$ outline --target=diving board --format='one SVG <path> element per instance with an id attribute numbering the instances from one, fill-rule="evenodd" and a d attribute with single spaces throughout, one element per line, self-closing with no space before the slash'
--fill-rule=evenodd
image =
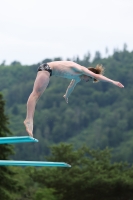
<path id="1" fill-rule="evenodd" d="M 43 167 L 70 167 L 72 166 L 64 162 L 51 162 L 35 161 L 22 161 L 6 160 L 0 160 L 0 166 L 26 166 Z M 0 137 L 0 144 L 4 144 L 19 143 L 36 142 L 38 142 L 38 140 L 32 137 L 28 136 L 17 136 L 19 137 L 15 136 L 17 137 Z"/>
<path id="2" fill-rule="evenodd" d="M 38 140 L 32 137 L 28 136 L 20 136 L 16 137 L 0 137 L 0 144 L 4 144 L 19 143 L 34 142 L 38 142 Z"/>
<path id="3" fill-rule="evenodd" d="M 0 166 L 31 166 L 40 167 L 38 166 L 43 167 L 70 167 L 72 166 L 64 162 L 50 162 L 34 161 L 21 161 L 5 160 L 0 160 Z"/>

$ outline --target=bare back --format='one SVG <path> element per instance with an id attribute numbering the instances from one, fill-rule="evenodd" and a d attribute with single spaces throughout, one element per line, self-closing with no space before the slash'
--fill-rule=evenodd
<path id="1" fill-rule="evenodd" d="M 70 61 L 53 61 L 55 62 L 50 62 L 47 64 L 51 67 L 52 71 L 52 75 L 61 77 L 69 79 L 75 79 L 75 80 L 79 79 L 79 76 L 82 75 L 82 70 L 81 72 L 82 66 L 74 62 Z"/>

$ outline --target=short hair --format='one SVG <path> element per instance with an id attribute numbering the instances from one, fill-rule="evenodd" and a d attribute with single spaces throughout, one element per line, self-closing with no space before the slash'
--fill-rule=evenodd
<path id="1" fill-rule="evenodd" d="M 88 71 L 89 70 L 96 74 L 104 74 L 104 70 L 103 66 L 98 64 L 98 66 L 97 64 L 95 68 L 93 67 L 88 67 Z M 94 81 L 92 82 L 98 82 L 98 80 L 94 78 Z"/>

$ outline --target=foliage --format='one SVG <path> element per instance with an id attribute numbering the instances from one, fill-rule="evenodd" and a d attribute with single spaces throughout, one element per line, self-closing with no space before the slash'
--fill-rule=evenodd
<path id="1" fill-rule="evenodd" d="M 46 188 L 39 188 L 36 192 L 35 197 L 34 195 L 34 200 L 59 200 L 59 198 L 57 199 L 54 194 L 54 189 L 48 188 L 50 189 Z"/>
<path id="2" fill-rule="evenodd" d="M 105 150 L 94 150 L 84 146 L 77 150 L 74 150 L 72 145 L 68 144 L 60 144 L 60 145 L 52 147 L 51 151 L 52 155 L 47 160 L 54 161 L 64 161 L 71 164 L 73 166 L 70 168 L 43 168 L 39 169 L 35 168 L 29 171 L 29 175 L 33 180 L 34 183 L 39 183 L 39 188 L 43 189 L 38 191 L 40 196 L 44 194 L 43 190 L 44 186 L 50 189 L 53 188 L 55 191 L 55 197 L 58 197 L 58 199 L 63 200 L 73 199 L 74 200 L 86 200 L 90 199 L 95 200 L 99 199 L 104 200 L 108 199 L 113 200 L 129 200 L 133 198 L 133 168 L 126 163 L 116 163 L 112 164 L 110 161 L 110 151 L 107 147 Z"/>
<path id="3" fill-rule="evenodd" d="M 14 199 L 11 195 L 11 194 L 13 195 L 14 193 L 14 196 L 16 192 L 21 189 L 21 186 L 19 184 L 17 179 L 15 179 L 16 172 L 11 168 L 10 167 L 0 166 L 0 199 L 6 200 L 7 199 L 9 200 Z M 9 129 L 8 126 L 9 122 L 8 118 L 5 114 L 4 109 L 5 103 L 3 99 L 2 94 L 0 94 L 0 137 L 2 137 L 11 136 L 12 134 Z M 9 156 L 13 154 L 13 146 L 11 145 L 3 144 L 1 145 L 0 146 L 0 160 L 5 160 L 9 159 Z"/>

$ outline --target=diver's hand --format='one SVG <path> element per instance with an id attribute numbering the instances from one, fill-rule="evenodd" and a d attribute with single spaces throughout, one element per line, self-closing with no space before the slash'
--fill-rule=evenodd
<path id="1" fill-rule="evenodd" d="M 68 102 L 68 97 L 67 99 L 66 95 L 63 96 L 66 102 L 67 104 Z"/>
<path id="2" fill-rule="evenodd" d="M 123 86 L 120 82 L 114 81 L 113 80 L 113 84 L 121 88 L 124 88 L 124 84 Z"/>

